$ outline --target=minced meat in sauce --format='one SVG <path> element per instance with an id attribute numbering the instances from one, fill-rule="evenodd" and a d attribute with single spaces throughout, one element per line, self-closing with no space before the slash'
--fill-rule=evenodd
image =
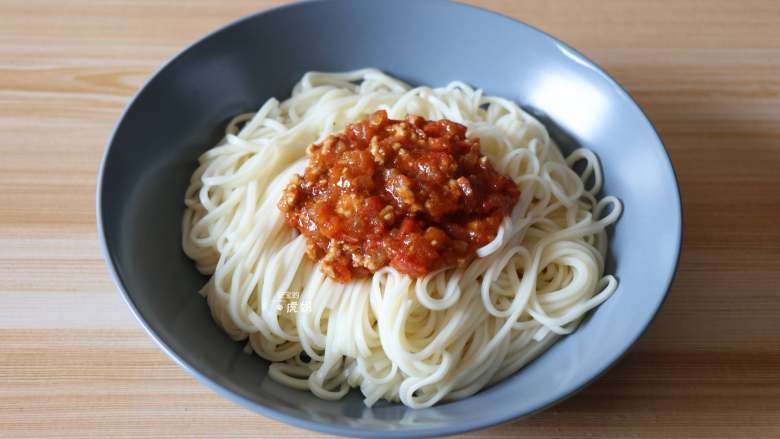
<path id="1" fill-rule="evenodd" d="M 401 272 L 417 278 L 437 269 L 464 265 L 479 248 L 494 239 L 501 221 L 511 211 L 519 196 L 518 188 L 512 180 L 497 173 L 480 150 L 479 138 L 466 138 L 466 127 L 449 120 L 429 121 L 413 115 L 403 120 L 390 120 L 385 111 L 377 111 L 364 120 L 347 126 L 345 130 L 309 147 L 309 162 L 303 175 L 296 175 L 285 189 L 279 205 L 288 223 L 307 238 L 307 256 L 320 261 L 322 272 L 343 283 L 355 277 L 367 276 L 388 264 Z"/>

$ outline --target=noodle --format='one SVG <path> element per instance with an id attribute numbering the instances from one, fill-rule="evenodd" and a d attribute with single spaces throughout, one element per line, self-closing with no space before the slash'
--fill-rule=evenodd
<path id="1" fill-rule="evenodd" d="M 283 102 L 270 98 L 257 112 L 236 116 L 227 126 L 225 139 L 201 156 L 185 196 L 186 209 L 183 220 L 183 248 L 200 272 L 211 277 L 202 290 L 215 321 L 235 340 L 246 340 L 246 349 L 272 362 L 268 376 L 281 383 L 331 400 L 343 397 L 351 387 L 359 387 L 369 407 L 382 398 L 418 408 L 470 395 L 520 369 L 561 336 L 574 330 L 585 313 L 605 301 L 617 288 L 616 278 L 603 274 L 607 241 L 605 227 L 617 221 L 622 204 L 612 196 L 596 199 L 603 181 L 597 159 L 591 151 L 578 149 L 565 159 L 540 122 L 506 99 L 491 97 L 458 81 L 443 88 L 411 87 L 372 68 L 343 73 L 307 73 L 294 88 L 291 97 Z M 480 137 L 482 150 L 498 172 L 515 180 L 522 193 L 510 216 L 504 220 L 494 240 L 477 251 L 478 257 L 463 268 L 440 270 L 415 280 L 386 266 L 369 277 L 342 284 L 323 275 L 315 263 L 305 257 L 305 238 L 287 225 L 276 204 L 291 177 L 306 167 L 306 147 L 379 109 L 398 119 L 414 113 L 432 121 L 445 118 L 467 126 L 469 136 Z M 580 176 L 571 169 L 578 161 L 585 166 Z"/>

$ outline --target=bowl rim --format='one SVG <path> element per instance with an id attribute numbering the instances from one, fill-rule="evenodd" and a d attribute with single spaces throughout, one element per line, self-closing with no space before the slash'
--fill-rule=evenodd
<path id="1" fill-rule="evenodd" d="M 119 129 L 129 111 L 155 78 L 177 60 L 185 56 L 202 43 L 227 30 L 263 15 L 279 11 L 304 7 L 313 3 L 342 3 L 350 0 L 301 0 L 286 4 L 264 9 L 237 19 L 208 32 L 162 63 L 134 94 L 121 113 L 106 144 L 99 168 L 96 189 L 96 226 L 102 255 L 106 263 L 111 279 L 135 318 L 160 349 L 179 366 L 216 393 L 258 414 L 301 428 L 329 434 L 357 437 L 388 438 L 435 437 L 469 432 L 499 425 L 540 412 L 573 396 L 597 380 L 624 358 L 650 326 L 667 300 L 669 291 L 678 271 L 683 240 L 683 206 L 678 176 L 665 145 L 652 121 L 626 89 L 607 72 L 579 51 L 561 40 L 536 27 L 504 14 L 481 7 L 450 0 L 428 0 L 437 3 L 468 9 L 473 13 L 485 14 L 499 20 L 508 21 L 515 26 L 521 26 L 550 40 L 579 58 L 578 60 L 601 75 L 625 98 L 638 109 L 643 118 L 647 121 L 656 139 L 656 146 L 660 148 L 672 174 L 680 226 L 674 231 L 676 242 L 672 272 L 666 274 L 663 294 L 647 322 L 621 353 L 602 369 L 577 387 L 561 392 L 530 410 L 519 410 L 508 416 L 491 416 L 487 414 L 480 420 L 443 427 L 411 429 L 405 430 L 367 430 L 350 426 L 336 426 L 318 421 L 311 421 L 283 413 L 272 406 L 248 399 L 225 388 L 188 363 L 163 340 L 150 326 L 128 292 L 119 274 L 113 252 L 109 248 L 104 226 L 102 199 L 106 164 Z"/>

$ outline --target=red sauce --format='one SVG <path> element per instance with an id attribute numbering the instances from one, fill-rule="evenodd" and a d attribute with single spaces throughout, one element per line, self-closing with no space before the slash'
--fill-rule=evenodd
<path id="1" fill-rule="evenodd" d="M 288 223 L 307 238 L 307 256 L 320 261 L 324 273 L 340 281 L 365 276 L 389 264 L 402 273 L 418 277 L 437 269 L 463 265 L 473 256 L 477 249 L 493 240 L 502 219 L 509 213 L 519 197 L 519 192 L 512 180 L 497 173 L 480 150 L 479 138 L 466 138 L 466 127 L 448 120 L 428 121 L 418 116 L 410 116 L 405 120 L 390 120 L 385 111 L 377 111 L 365 120 L 347 126 L 345 130 L 309 147 L 309 162 L 304 174 L 295 176 L 285 190 L 279 203 Z"/>

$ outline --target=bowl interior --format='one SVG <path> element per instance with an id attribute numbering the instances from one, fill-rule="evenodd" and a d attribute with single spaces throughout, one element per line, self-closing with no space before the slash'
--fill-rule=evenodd
<path id="1" fill-rule="evenodd" d="M 680 243 L 680 200 L 671 164 L 652 126 L 629 96 L 608 76 L 575 51 L 540 32 L 505 17 L 471 7 L 444 2 L 399 2 L 387 3 L 335 1 L 292 5 L 249 17 L 208 36 L 176 57 L 143 88 L 122 118 L 106 153 L 99 187 L 98 212 L 105 252 L 120 287 L 146 329 L 176 361 L 213 389 L 254 410 L 300 426 L 341 434 L 388 436 L 451 433 L 487 426 L 538 410 L 580 389 L 616 361 L 644 330 L 662 302 L 675 269 Z M 373 66 L 413 84 L 440 86 L 457 79 L 513 100 L 544 120 L 564 150 L 583 145 L 598 153 L 605 173 L 604 192 L 621 198 L 625 211 L 611 233 L 609 271 L 621 282 L 615 295 L 591 314 L 577 330 L 518 373 L 468 399 L 417 411 L 382 402 L 370 410 L 355 391 L 342 401 L 322 401 L 312 395 L 278 385 L 266 378 L 267 364 L 258 357 L 242 354 L 242 345 L 231 341 L 212 321 L 205 300 L 196 293 L 205 281 L 181 251 L 181 223 L 183 196 L 198 155 L 219 141 L 227 121 L 235 114 L 254 110 L 271 95 L 284 100 L 299 77 L 308 70 L 340 71 Z"/>

